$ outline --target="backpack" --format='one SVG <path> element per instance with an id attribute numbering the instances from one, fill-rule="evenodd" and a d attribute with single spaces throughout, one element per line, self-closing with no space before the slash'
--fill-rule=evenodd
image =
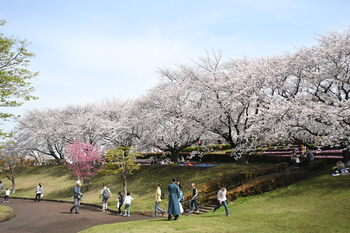
<path id="1" fill-rule="evenodd" d="M 110 198 L 110 194 L 108 190 L 109 189 L 104 189 L 102 195 L 104 199 L 106 199 Z"/>
<path id="2" fill-rule="evenodd" d="M 161 193 L 161 197 L 159 198 L 164 199 L 165 199 L 165 194 L 162 190 Z"/>

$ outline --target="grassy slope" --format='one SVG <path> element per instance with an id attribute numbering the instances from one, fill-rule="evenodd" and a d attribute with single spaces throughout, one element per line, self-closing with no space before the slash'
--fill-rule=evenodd
<path id="1" fill-rule="evenodd" d="M 301 232 L 309 233 L 330 232 L 350 232 L 350 204 L 349 200 L 350 192 L 350 176 L 334 177 L 330 176 L 328 170 L 317 176 L 271 192 L 260 195 L 243 198 L 241 198 L 230 204 L 231 216 L 225 218 L 223 208 L 216 212 L 198 216 L 183 217 L 178 221 L 168 222 L 161 218 L 144 221 L 114 224 L 97 226 L 84 231 L 84 233 L 117 232 L 190 232 L 264 232 L 268 233 L 275 232 L 288 232 L 292 233 Z"/>
<path id="2" fill-rule="evenodd" d="M 9 207 L 8 206 L 0 205 L 0 222 L 9 218 L 15 215 L 14 211 Z"/>
<path id="3" fill-rule="evenodd" d="M 135 172 L 128 180 L 128 186 L 135 200 L 133 206 L 133 210 L 153 210 L 154 201 L 155 183 L 160 182 L 164 190 L 173 176 L 180 178 L 183 182 L 185 192 L 190 190 L 190 184 L 194 182 L 199 184 L 213 178 L 233 174 L 237 172 L 248 171 L 253 171 L 258 167 L 264 166 L 262 165 L 256 165 L 242 166 L 234 164 L 225 164 L 227 165 L 208 168 L 168 166 L 150 167 L 146 166 Z M 35 187 L 39 182 L 43 184 L 44 190 L 44 198 L 66 200 L 72 200 L 72 190 L 75 183 L 74 179 L 69 172 L 64 166 L 60 166 L 52 167 L 48 166 L 46 167 L 38 167 L 24 172 L 19 175 L 16 180 L 16 193 L 12 196 L 31 197 L 35 197 Z M 84 192 L 83 202 L 96 203 L 100 202 L 98 198 L 102 184 L 105 183 L 109 186 L 114 195 L 110 201 L 109 206 L 114 208 L 116 201 L 116 192 L 122 190 L 122 180 L 117 176 L 107 176 L 99 175 L 93 181 L 92 191 Z M 5 187 L 11 184 L 4 178 Z M 163 208 L 166 205 L 164 200 Z"/>

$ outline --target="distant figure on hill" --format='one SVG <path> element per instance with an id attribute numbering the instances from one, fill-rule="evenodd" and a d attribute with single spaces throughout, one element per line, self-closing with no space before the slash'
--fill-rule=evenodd
<path id="1" fill-rule="evenodd" d="M 74 213 L 79 214 L 79 211 L 80 201 L 83 195 L 81 192 L 81 182 L 79 180 L 76 182 L 76 186 L 74 188 L 74 204 L 71 208 L 70 211 L 71 215 L 74 209 L 75 211 L 76 212 Z"/>
<path id="2" fill-rule="evenodd" d="M 345 168 L 345 164 L 340 160 L 336 163 L 336 167 L 340 169 L 344 169 Z"/>
<path id="3" fill-rule="evenodd" d="M 313 162 L 315 158 L 313 153 L 310 151 L 308 151 L 306 155 L 307 160 L 309 164 Z"/>
<path id="4" fill-rule="evenodd" d="M 196 184 L 194 183 L 191 184 L 192 188 L 192 198 L 190 204 L 190 213 L 193 213 L 193 210 L 194 208 L 197 213 L 198 211 L 198 189 L 196 188 Z"/>
<path id="5" fill-rule="evenodd" d="M 180 192 L 179 188 L 176 183 L 176 178 L 172 178 L 172 183 L 168 185 L 169 196 L 168 207 L 168 221 L 172 220 L 172 216 L 174 216 L 174 220 L 176 220 L 179 218 L 180 210 L 179 202 Z"/>
<path id="6" fill-rule="evenodd" d="M 41 198 L 43 194 L 43 188 L 41 184 L 39 183 L 37 187 L 36 188 L 36 195 L 34 201 L 34 202 L 38 201 L 36 202 L 40 202 Z"/>
<path id="7" fill-rule="evenodd" d="M 9 189 L 10 188 L 6 188 L 4 200 L 4 204 L 5 202 L 9 203 L 10 196 L 11 192 Z"/>
<path id="8" fill-rule="evenodd" d="M 340 160 L 336 163 L 336 167 L 333 168 L 333 176 L 343 175 L 347 174 L 344 172 L 346 171 L 345 166 L 345 164 Z"/>
<path id="9" fill-rule="evenodd" d="M 158 182 L 156 185 L 155 205 L 154 208 L 154 217 L 157 217 L 158 215 L 158 211 L 160 211 L 162 215 L 163 216 L 165 212 L 165 210 L 164 210 L 159 207 L 161 200 L 162 199 L 164 198 L 162 194 L 161 187 L 160 189 L 160 185 Z"/>
<path id="10" fill-rule="evenodd" d="M 184 212 L 183 206 L 182 203 L 184 199 L 184 194 L 182 190 L 181 183 L 178 179 L 177 182 L 177 184 L 179 188 L 179 192 L 180 196 L 179 195 L 179 200 L 180 214 L 183 214 Z"/>
<path id="11" fill-rule="evenodd" d="M 1 179 L 0 182 L 0 196 L 2 194 L 3 186 Z"/>
<path id="12" fill-rule="evenodd" d="M 129 218 L 130 216 L 131 208 L 131 204 L 133 200 L 133 198 L 129 195 L 132 193 L 128 192 L 127 191 L 127 196 L 125 197 L 124 204 L 124 217 L 128 216 Z"/>
<path id="13" fill-rule="evenodd" d="M 217 198 L 218 202 L 216 207 L 213 209 L 213 213 L 214 212 L 218 209 L 223 205 L 225 209 L 226 215 L 227 216 L 229 216 L 229 211 L 227 203 L 227 199 L 226 195 L 227 191 L 225 187 L 225 186 L 222 185 L 220 189 L 217 194 Z"/>
<path id="14" fill-rule="evenodd" d="M 118 210 L 118 214 L 121 215 L 122 215 L 122 211 L 121 209 L 123 205 L 124 201 L 124 194 L 123 196 L 122 192 L 118 192 L 117 205 L 118 206 L 116 206 Z"/>
<path id="15" fill-rule="evenodd" d="M 100 196 L 98 197 L 102 198 L 102 211 L 105 212 L 107 210 L 108 206 L 108 199 L 113 196 L 112 195 L 110 190 L 107 186 L 103 184 L 103 187 L 100 193 Z"/>
<path id="16" fill-rule="evenodd" d="M 294 149 L 291 157 L 292 164 L 296 166 L 297 167 L 301 166 L 300 165 L 300 155 L 297 153 L 296 149 Z"/>

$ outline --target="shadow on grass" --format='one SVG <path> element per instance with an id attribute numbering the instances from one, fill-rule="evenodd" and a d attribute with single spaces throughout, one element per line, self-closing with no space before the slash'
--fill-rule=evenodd
<path id="1" fill-rule="evenodd" d="M 56 191 L 52 192 L 45 196 L 48 198 L 56 199 L 69 198 L 69 197 L 73 198 L 73 188 L 75 186 L 70 187 Z"/>
<path id="2" fill-rule="evenodd" d="M 36 192 L 35 187 L 29 187 L 27 188 L 17 188 L 16 190 L 16 194 L 20 193 L 18 194 L 25 193 L 30 193 L 28 192 L 32 191 L 34 197 L 35 195 L 35 190 Z"/>
<path id="3" fill-rule="evenodd" d="M 300 181 L 290 186 L 286 187 L 280 189 L 275 191 L 271 196 L 268 192 L 260 195 L 263 196 L 270 196 L 274 198 L 285 198 L 286 195 L 291 197 L 293 196 L 306 195 L 310 192 L 310 195 L 330 195 L 338 193 L 344 191 L 350 190 L 350 176 L 338 176 L 334 177 L 330 174 L 328 170 L 325 170 L 305 180 Z"/>

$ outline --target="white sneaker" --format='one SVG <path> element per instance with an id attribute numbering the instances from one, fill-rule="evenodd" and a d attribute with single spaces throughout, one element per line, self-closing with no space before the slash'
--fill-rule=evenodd
<path id="1" fill-rule="evenodd" d="M 129 217 L 130 217 L 130 215 L 126 215 Z"/>
<path id="2" fill-rule="evenodd" d="M 128 215 L 126 214 L 122 215 L 125 217 Z"/>

